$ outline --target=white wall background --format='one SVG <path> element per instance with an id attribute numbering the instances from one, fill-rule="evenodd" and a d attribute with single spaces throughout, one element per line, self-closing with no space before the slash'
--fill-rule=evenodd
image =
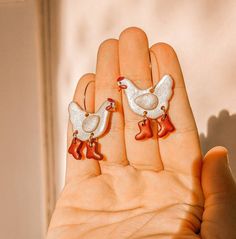
<path id="1" fill-rule="evenodd" d="M 64 179 L 66 144 L 66 131 L 68 115 L 67 108 L 78 80 L 84 73 L 95 71 L 97 49 L 100 43 L 107 38 L 117 38 L 123 29 L 130 26 L 137 26 L 143 29 L 149 37 L 150 45 L 160 41 L 169 43 L 175 48 L 181 63 L 191 103 L 203 144 L 204 151 L 212 145 L 223 144 L 229 147 L 233 170 L 236 174 L 236 95 L 236 62 L 236 1 L 232 0 L 221 1 L 205 0 L 194 1 L 184 0 L 175 1 L 171 0 L 123 0 L 117 1 L 103 0 L 99 1 L 89 0 L 61 0 L 56 3 L 59 10 L 56 17 L 58 21 L 55 26 L 54 47 L 54 53 L 58 55 L 55 61 L 53 74 L 55 78 L 54 86 L 56 103 L 55 120 L 56 118 L 55 136 L 58 142 L 56 152 L 57 192 L 62 187 Z"/>
<path id="2" fill-rule="evenodd" d="M 0 137 L 0 210 L 1 214 L 0 221 L 0 239 L 42 239 L 46 226 L 46 211 L 44 187 L 44 169 L 42 120 L 41 70 L 39 23 L 39 16 L 36 6 L 36 1 L 32 0 L 23 1 L 1 0 L 0 3 Z"/>

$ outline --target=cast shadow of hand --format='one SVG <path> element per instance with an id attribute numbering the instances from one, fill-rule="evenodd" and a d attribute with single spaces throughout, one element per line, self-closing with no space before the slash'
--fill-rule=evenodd
<path id="1" fill-rule="evenodd" d="M 232 171 L 235 177 L 236 175 L 236 114 L 234 114 L 230 115 L 228 111 L 224 109 L 224 110 L 220 111 L 219 115 L 218 117 L 214 116 L 211 116 L 208 121 L 207 134 L 208 135 L 204 135 L 202 132 L 200 135 L 200 140 L 203 153 L 205 155 L 208 150 L 215 146 L 221 145 L 227 148 L 229 153 L 229 159 Z"/>

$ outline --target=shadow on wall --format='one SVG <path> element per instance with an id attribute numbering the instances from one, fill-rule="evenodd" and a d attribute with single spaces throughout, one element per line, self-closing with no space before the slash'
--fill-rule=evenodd
<path id="1" fill-rule="evenodd" d="M 230 115 L 228 111 L 226 110 L 221 110 L 218 117 L 215 116 L 211 116 L 208 121 L 207 135 L 205 136 L 204 134 L 200 134 L 200 138 L 202 150 L 204 154 L 210 149 L 215 146 L 221 145 L 227 148 L 229 153 L 229 159 L 231 167 L 232 170 L 235 178 L 236 178 L 236 114 Z"/>

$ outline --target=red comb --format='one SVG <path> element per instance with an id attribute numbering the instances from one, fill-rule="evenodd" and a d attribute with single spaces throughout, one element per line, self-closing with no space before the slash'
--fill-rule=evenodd
<path id="1" fill-rule="evenodd" d="M 120 81 L 124 79 L 125 77 L 120 76 L 117 80 L 118 81 Z"/>
<path id="2" fill-rule="evenodd" d="M 116 102 L 111 98 L 107 98 L 108 101 L 111 102 Z"/>

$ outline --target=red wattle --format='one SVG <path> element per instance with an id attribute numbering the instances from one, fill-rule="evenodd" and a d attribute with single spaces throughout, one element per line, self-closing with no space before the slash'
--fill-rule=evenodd
<path id="1" fill-rule="evenodd" d="M 119 85 L 119 87 L 122 91 L 122 89 L 126 89 L 128 87 L 125 85 Z"/>

